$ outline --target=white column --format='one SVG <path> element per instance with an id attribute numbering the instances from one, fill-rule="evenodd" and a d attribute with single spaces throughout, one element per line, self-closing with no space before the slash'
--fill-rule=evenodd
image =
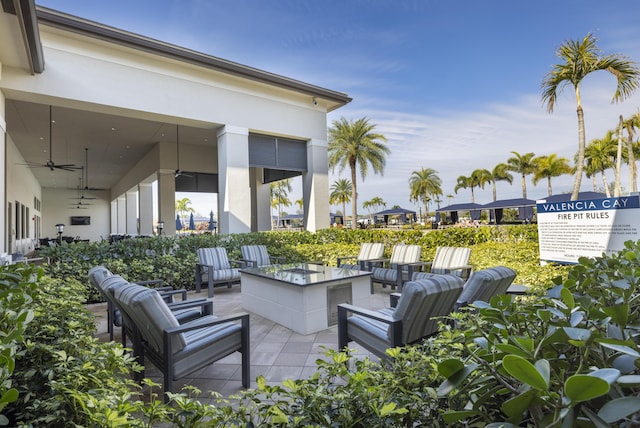
<path id="1" fill-rule="evenodd" d="M 138 209 L 138 199 L 137 190 L 132 191 L 128 191 L 125 196 L 126 200 L 126 233 L 129 235 L 138 235 L 138 217 L 137 213 Z"/>
<path id="2" fill-rule="evenodd" d="M 324 228 L 328 228 L 330 224 L 330 215 L 329 194 L 328 171 L 327 142 L 320 140 L 310 140 L 307 144 L 307 172 L 303 174 L 304 223 L 306 230 L 313 232 Z"/>
<path id="3" fill-rule="evenodd" d="M 158 174 L 158 221 L 164 221 L 164 229 L 163 234 L 168 235 L 175 235 L 176 231 L 175 224 L 176 213 L 175 212 L 175 178 L 174 171 L 160 171 Z"/>
<path id="4" fill-rule="evenodd" d="M 126 228 L 126 196 L 122 195 L 117 198 L 117 233 L 123 235 L 127 233 Z"/>
<path id="5" fill-rule="evenodd" d="M 2 205 L 0 208 L 0 224 L 5 225 L 0 230 L 0 248 L 2 252 L 9 252 L 7 238 L 8 234 L 7 229 L 8 225 L 7 224 L 6 213 L 8 208 L 8 204 L 6 196 L 6 179 L 5 181 L 6 169 L 5 167 L 6 163 L 6 143 L 5 136 L 7 128 L 6 124 L 5 107 L 5 95 L 0 91 L 0 176 L 2 180 L 2 184 L 0 187 L 0 201 L 2 201 Z M 2 72 L 2 65 L 0 62 L 0 77 Z"/>
<path id="6" fill-rule="evenodd" d="M 218 205 L 219 229 L 220 233 L 242 233 L 251 231 L 251 193 L 249 177 L 248 152 L 248 128 L 225 126 L 218 134 L 218 155 L 219 189 Z"/>
<path id="7" fill-rule="evenodd" d="M 111 211 L 110 222 L 110 234 L 113 234 L 118 233 L 118 207 L 117 198 L 116 200 L 112 200 L 110 204 Z"/>
<path id="8" fill-rule="evenodd" d="M 139 224 L 139 235 L 153 235 L 154 228 L 153 215 L 153 198 L 152 185 L 149 183 L 141 183 L 138 187 L 138 202 Z"/>
<path id="9" fill-rule="evenodd" d="M 258 231 L 266 231 L 271 230 L 272 225 L 270 200 L 271 196 L 270 191 L 270 184 L 262 184 L 263 168 L 250 168 L 251 197 L 252 215 L 251 229 L 253 232 Z"/>

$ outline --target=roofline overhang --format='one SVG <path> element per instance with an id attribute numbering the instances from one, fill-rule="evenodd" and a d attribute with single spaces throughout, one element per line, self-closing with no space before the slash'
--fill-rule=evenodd
<path id="1" fill-rule="evenodd" d="M 36 12 L 38 23 L 59 29 L 94 38 L 188 63 L 266 84 L 324 99 L 338 104 L 334 109 L 349 103 L 352 99 L 344 93 L 327 89 L 244 65 L 164 42 L 88 20 L 37 5 Z M 34 0 L 13 0 L 23 2 L 31 2 Z"/>
<path id="2" fill-rule="evenodd" d="M 2 5 L 4 12 L 16 15 L 21 31 L 30 68 L 31 74 L 42 73 L 45 67 L 44 55 L 40 38 L 36 8 L 34 0 L 2 0 Z"/>

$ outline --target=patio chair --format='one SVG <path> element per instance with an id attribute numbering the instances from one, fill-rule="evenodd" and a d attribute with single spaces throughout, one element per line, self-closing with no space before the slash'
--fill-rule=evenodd
<path id="1" fill-rule="evenodd" d="M 212 313 L 212 302 L 205 299 L 196 299 L 186 302 L 186 290 L 173 290 L 172 287 L 155 288 L 173 311 L 179 322 L 183 323 L 200 317 Z M 110 284 L 104 280 L 115 275 L 103 266 L 97 266 L 90 269 L 88 273 L 89 281 L 99 292 L 103 298 L 107 303 L 107 329 L 111 341 L 114 337 L 114 327 L 122 327 L 122 345 L 126 346 L 127 329 L 124 325 L 120 310 L 116 306 L 112 294 L 109 290 Z M 135 283 L 144 286 L 162 283 L 162 280 L 139 281 Z M 181 301 L 174 302 L 174 295 L 181 295 Z"/>
<path id="2" fill-rule="evenodd" d="M 229 260 L 225 247 L 215 247 L 213 248 L 201 248 L 197 250 L 199 261 L 196 265 L 195 272 L 196 292 L 200 292 L 202 283 L 206 281 L 208 288 L 208 297 L 213 297 L 214 293 L 214 286 L 226 284 L 229 288 L 234 284 L 240 284 L 240 270 L 231 266 L 231 262 L 241 267 L 241 262 L 233 260 Z"/>
<path id="3" fill-rule="evenodd" d="M 243 267 L 259 267 L 268 266 L 274 264 L 280 264 L 284 262 L 284 257 L 270 256 L 265 245 L 245 245 L 241 247 L 242 259 L 240 260 L 243 264 Z"/>
<path id="4" fill-rule="evenodd" d="M 411 344 L 438 332 L 438 317 L 446 316 L 452 311 L 457 300 L 462 291 L 463 282 L 461 278 L 451 275 L 439 275 L 433 278 L 407 282 L 396 308 L 388 308 L 377 311 L 373 311 L 346 304 L 338 304 L 338 344 L 340 351 L 348 346 L 348 342 L 355 341 L 380 358 L 387 358 L 386 349 Z"/>
<path id="5" fill-rule="evenodd" d="M 116 282 L 111 289 L 118 307 L 122 310 L 126 322 L 132 326 L 141 362 L 148 360 L 164 374 L 163 388 L 165 392 L 173 391 L 173 382 L 180 379 L 237 351 L 242 354 L 242 384 L 246 389 L 249 385 L 250 369 L 249 316 L 246 312 L 218 318 L 212 315 L 205 316 L 181 325 L 157 291 L 129 283 L 118 276 L 106 279 Z M 144 372 L 139 375 L 144 378 Z"/>
<path id="6" fill-rule="evenodd" d="M 414 270 L 420 269 L 424 262 L 420 261 L 422 247 L 418 245 L 406 245 L 398 244 L 393 247 L 391 258 L 381 262 L 388 262 L 389 267 L 373 267 L 371 279 L 371 294 L 374 294 L 374 283 L 381 283 L 384 289 L 389 284 L 393 290 L 397 288 L 401 292 L 404 283 L 411 278 Z"/>
<path id="7" fill-rule="evenodd" d="M 488 302 L 494 296 L 502 294 L 506 294 L 507 290 L 514 280 L 516 276 L 516 272 L 508 267 L 499 266 L 495 267 L 473 272 L 465 284 L 462 293 L 456 303 L 456 310 L 462 307 L 467 306 L 477 301 L 481 301 Z"/>
<path id="8" fill-rule="evenodd" d="M 375 264 L 380 262 L 383 256 L 384 250 L 384 244 L 380 243 L 363 243 L 360 248 L 359 255 L 339 257 L 337 260 L 338 267 L 343 268 L 355 269 L 371 271 Z M 355 260 L 355 264 L 342 263 L 345 260 Z"/>
<path id="9" fill-rule="evenodd" d="M 471 273 L 472 267 L 469 263 L 471 249 L 462 247 L 443 247 L 437 247 L 433 262 L 428 263 L 426 264 L 427 268 L 431 273 L 442 274 L 453 274 L 461 277 L 466 280 Z"/>
<path id="10" fill-rule="evenodd" d="M 502 266 L 495 267 L 473 272 L 468 280 L 464 284 L 462 293 L 456 303 L 454 310 L 467 306 L 476 301 L 483 301 L 488 302 L 494 295 L 505 294 L 516 276 L 516 272 L 509 268 Z M 436 274 L 423 272 L 414 272 L 412 280 L 426 279 L 435 277 L 440 274 Z M 400 297 L 401 293 L 392 293 L 390 296 L 390 307 L 396 307 Z"/>

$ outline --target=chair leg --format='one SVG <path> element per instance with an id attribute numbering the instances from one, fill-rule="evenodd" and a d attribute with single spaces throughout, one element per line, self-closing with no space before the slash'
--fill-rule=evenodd
<path id="1" fill-rule="evenodd" d="M 374 294 L 374 282 L 372 277 L 370 275 L 370 294 Z"/>
<path id="2" fill-rule="evenodd" d="M 339 305 L 338 308 L 338 351 L 343 351 L 348 345 L 349 341 L 348 337 L 347 322 L 347 310 Z"/>
<path id="3" fill-rule="evenodd" d="M 199 293 L 201 290 L 201 281 L 202 283 L 201 275 L 201 271 L 199 266 L 196 266 L 195 271 L 195 289 L 196 293 Z"/>
<path id="4" fill-rule="evenodd" d="M 242 319 L 242 361 L 242 384 L 244 388 L 250 388 L 250 332 L 249 321 L 248 317 Z"/>
<path id="5" fill-rule="evenodd" d="M 214 285 L 213 280 L 211 277 L 211 275 L 209 275 L 208 282 L 208 296 L 209 298 L 213 298 L 214 296 Z"/>

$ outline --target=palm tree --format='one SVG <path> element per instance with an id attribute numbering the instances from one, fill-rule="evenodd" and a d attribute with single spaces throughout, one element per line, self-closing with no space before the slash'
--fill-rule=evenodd
<path id="1" fill-rule="evenodd" d="M 485 183 L 486 184 L 491 182 L 492 175 L 491 177 L 491 172 L 486 169 L 477 169 L 472 172 L 471 176 L 474 182 L 478 184 L 476 185 L 484 190 Z"/>
<path id="2" fill-rule="evenodd" d="M 186 213 L 189 212 L 195 212 L 194 208 L 190 207 L 191 201 L 189 198 L 186 197 L 175 201 L 175 208 L 182 220 L 183 225 L 187 224 L 186 221 Z"/>
<path id="3" fill-rule="evenodd" d="M 495 202 L 497 199 L 497 187 L 496 185 L 498 181 L 506 181 L 512 184 L 513 180 L 513 176 L 509 173 L 508 166 L 504 163 L 500 163 L 495 166 L 491 172 L 491 178 L 490 182 L 492 183 L 493 201 Z"/>
<path id="4" fill-rule="evenodd" d="M 363 208 L 367 209 L 368 210 L 376 210 L 380 208 L 381 207 L 386 207 L 386 204 L 382 198 L 376 196 L 371 199 L 372 200 L 364 201 L 362 204 Z M 370 211 L 370 219 L 372 222 L 372 214 Z"/>
<path id="5" fill-rule="evenodd" d="M 601 173 L 604 188 L 607 197 L 611 197 L 609 186 L 606 178 L 605 171 L 610 168 L 614 168 L 614 162 L 617 151 L 617 147 L 610 132 L 608 132 L 604 139 L 593 139 L 587 146 L 585 150 L 585 161 L 588 165 L 588 169 L 592 171 L 596 171 Z"/>
<path id="6" fill-rule="evenodd" d="M 459 176 L 457 179 L 456 186 L 454 187 L 454 191 L 457 195 L 457 191 L 462 188 L 466 189 L 470 187 L 471 193 L 471 199 L 472 203 L 476 203 L 475 202 L 474 188 L 478 185 L 477 181 L 474 181 L 475 179 L 473 175 L 468 177 L 464 176 Z"/>
<path id="7" fill-rule="evenodd" d="M 279 224 L 281 218 L 282 212 L 281 210 L 282 206 L 288 207 L 292 204 L 288 196 L 292 190 L 291 179 L 285 179 L 270 183 L 271 201 L 271 207 L 276 208 L 278 213 L 277 224 Z"/>
<path id="8" fill-rule="evenodd" d="M 351 197 L 352 205 L 352 228 L 356 229 L 357 209 L 357 195 L 356 172 L 358 168 L 363 181 L 368 173 L 369 163 L 375 173 L 383 174 L 386 158 L 390 151 L 386 145 L 386 139 L 383 135 L 374 132 L 375 125 L 370 124 L 368 118 L 362 118 L 355 121 L 350 121 L 343 117 L 339 120 L 334 121 L 329 131 L 328 157 L 329 165 L 333 170 L 337 166 L 341 172 L 347 165 L 351 172 L 352 193 Z"/>
<path id="9" fill-rule="evenodd" d="M 351 202 L 352 192 L 352 186 L 351 182 L 347 179 L 339 179 L 331 186 L 330 201 L 331 204 L 335 204 L 342 203 L 343 215 L 346 221 L 346 203 Z M 355 219 L 353 219 L 353 213 L 352 215 L 352 224 L 355 223 Z"/>
<path id="10" fill-rule="evenodd" d="M 551 178 L 560 176 L 565 174 L 569 174 L 573 171 L 567 158 L 563 157 L 558 157 L 557 154 L 551 154 L 547 156 L 542 156 L 534 159 L 534 161 L 536 168 L 533 174 L 533 184 L 536 185 L 540 180 L 545 178 L 547 179 L 548 195 L 551 196 L 552 194 Z"/>
<path id="11" fill-rule="evenodd" d="M 520 174 L 523 193 L 523 198 L 527 200 L 526 176 L 534 173 L 535 169 L 535 163 L 533 159 L 535 155 L 534 153 L 527 153 L 523 155 L 519 154 L 518 152 L 512 151 L 513 156 L 507 160 L 507 169 Z"/>
<path id="12" fill-rule="evenodd" d="M 442 193 L 441 186 L 442 182 L 437 173 L 437 171 L 431 168 L 422 168 L 418 171 L 413 171 L 409 180 L 410 190 L 410 200 L 415 201 L 422 200 L 424 207 L 424 215 L 427 216 L 428 212 L 428 201 L 430 200 L 429 195 L 438 195 Z"/>
<path id="13" fill-rule="evenodd" d="M 580 92 L 580 85 L 584 78 L 592 72 L 602 70 L 608 71 L 616 77 L 617 85 L 612 102 L 622 101 L 633 93 L 640 83 L 640 70 L 634 62 L 619 54 L 602 55 L 596 44 L 596 39 L 592 34 L 588 34 L 582 41 L 568 40 L 561 45 L 555 54 L 564 62 L 554 65 L 551 70 L 544 78 L 542 84 L 542 100 L 547 106 L 548 113 L 552 112 L 557 102 L 557 98 L 563 87 L 570 84 L 574 89 L 577 108 L 579 145 L 574 184 L 571 199 L 576 200 L 579 194 L 583 170 L 586 144 L 584 118 Z"/>
<path id="14" fill-rule="evenodd" d="M 448 205 L 451 205 L 451 201 L 452 201 L 454 197 L 455 196 L 451 194 L 447 194 L 446 196 L 448 203 Z"/>
<path id="15" fill-rule="evenodd" d="M 299 198 L 294 202 L 298 207 L 298 212 L 302 214 L 304 202 L 303 198 Z"/>

